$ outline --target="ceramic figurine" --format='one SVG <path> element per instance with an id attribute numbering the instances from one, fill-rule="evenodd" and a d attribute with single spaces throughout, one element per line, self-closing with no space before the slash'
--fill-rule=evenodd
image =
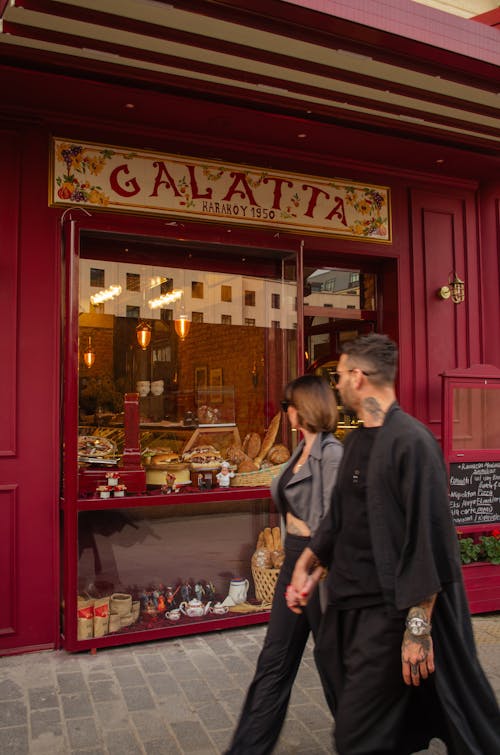
<path id="1" fill-rule="evenodd" d="M 225 488 L 229 487 L 231 479 L 236 475 L 230 469 L 229 462 L 222 462 L 220 472 L 216 476 L 217 481 L 220 487 Z"/>
<path id="2" fill-rule="evenodd" d="M 183 601 L 188 602 L 190 602 L 189 601 L 191 597 L 191 586 L 187 583 L 183 583 L 181 587 L 181 594 Z"/>
<path id="3" fill-rule="evenodd" d="M 194 587 L 194 591 L 196 597 L 200 602 L 205 593 L 205 591 L 201 583 L 197 582 Z"/>
<path id="4" fill-rule="evenodd" d="M 157 607 L 159 612 L 165 612 L 166 608 L 166 603 L 164 595 L 160 593 L 157 600 Z"/>
<path id="5" fill-rule="evenodd" d="M 216 592 L 215 586 L 212 582 L 208 581 L 205 585 L 205 594 L 207 598 L 208 601 L 213 602 L 215 598 Z"/>

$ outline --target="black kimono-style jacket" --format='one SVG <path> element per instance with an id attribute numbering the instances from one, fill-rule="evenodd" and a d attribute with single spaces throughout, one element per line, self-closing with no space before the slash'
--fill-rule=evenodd
<path id="1" fill-rule="evenodd" d="M 374 442 L 367 475 L 367 510 L 375 563 L 385 602 L 402 611 L 438 594 L 432 618 L 432 630 L 436 667 L 435 678 L 436 688 L 448 720 L 454 755 L 500 755 L 500 713 L 492 690 L 477 659 L 468 606 L 463 586 L 457 538 L 449 507 L 447 474 L 441 450 L 435 438 L 427 428 L 394 403 L 390 408 Z M 311 542 L 311 548 L 326 567 L 331 561 L 336 531 L 334 490 L 330 513 Z M 346 438 L 344 454 L 337 480 L 342 481 L 342 468 L 348 463 L 351 442 L 355 436 L 355 431 Z"/>

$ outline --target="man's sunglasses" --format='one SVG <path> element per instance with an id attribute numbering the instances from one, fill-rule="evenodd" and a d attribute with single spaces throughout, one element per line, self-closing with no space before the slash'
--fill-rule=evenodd
<path id="1" fill-rule="evenodd" d="M 292 402 L 292 401 L 285 399 L 280 402 L 280 403 L 282 411 L 286 413 L 289 407 L 289 406 L 293 405 Z"/>
<path id="2" fill-rule="evenodd" d="M 336 371 L 332 373 L 332 377 L 335 384 L 338 385 L 340 381 L 342 374 L 347 373 L 351 373 L 356 370 L 359 370 L 363 375 L 368 376 L 376 375 L 378 371 L 367 372 L 359 368 L 353 368 L 351 369 L 345 370 L 340 373 Z"/>

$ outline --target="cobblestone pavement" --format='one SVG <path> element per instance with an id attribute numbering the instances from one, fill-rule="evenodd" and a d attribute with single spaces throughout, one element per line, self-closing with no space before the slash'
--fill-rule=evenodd
<path id="1" fill-rule="evenodd" d="M 0 658 L 0 753 L 12 755 L 85 753 L 89 755 L 205 755 L 224 752 L 234 728 L 265 632 L 265 626 L 254 627 L 98 651 L 95 655 L 89 653 L 69 654 L 64 651 L 50 651 Z M 309 643 L 297 680 L 283 733 L 275 751 L 276 755 L 332 753 L 331 736 L 332 721 L 325 704 Z M 480 659 L 500 700 L 500 613 L 473 618 Z M 438 743 L 432 743 L 431 752 L 444 752 Z"/>

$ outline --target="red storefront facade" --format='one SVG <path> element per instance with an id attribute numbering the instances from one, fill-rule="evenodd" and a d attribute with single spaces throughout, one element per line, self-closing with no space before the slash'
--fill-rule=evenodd
<path id="1" fill-rule="evenodd" d="M 27 18 L 4 11 L 1 98 L 1 297 L 4 357 L 1 364 L 0 481 L 0 652 L 6 653 L 60 646 L 79 649 L 74 626 L 61 641 L 61 615 L 76 608 L 76 517 L 93 504 L 78 504 L 77 480 L 61 451 L 77 405 L 77 376 L 82 348 L 71 312 L 78 314 L 78 277 L 69 234 L 76 229 L 83 259 L 117 259 L 123 238 L 137 249 L 146 238 L 181 253 L 203 248 L 204 270 L 241 273 L 243 255 L 254 254 L 246 275 L 258 276 L 268 263 L 270 281 L 292 256 L 297 284 L 296 369 L 304 369 L 308 333 L 304 270 L 345 269 L 377 278 L 378 302 L 364 319 L 398 340 L 400 348 L 399 402 L 442 438 L 441 372 L 483 363 L 500 367 L 497 326 L 500 316 L 500 208 L 498 100 L 500 73 L 497 29 L 458 19 L 448 20 L 446 37 L 431 26 L 446 17 L 411 3 L 379 2 L 383 17 L 364 14 L 364 2 L 336 3 L 334 11 L 315 1 L 255 3 L 251 11 L 241 2 L 174 3 L 140 22 L 127 16 L 90 11 L 82 4 L 17 2 Z M 286 228 L 267 223 L 233 223 L 231 218 L 204 219 L 177 212 L 139 212 L 83 202 L 49 205 L 54 166 L 53 138 L 70 143 L 185 157 L 200 164 L 212 161 L 288 176 L 293 174 L 310 186 L 312 177 L 388 189 L 390 225 L 385 238 L 322 232 L 310 227 Z M 140 33 L 158 41 L 160 19 L 169 42 L 168 50 L 133 53 L 133 38 L 127 55 L 142 63 L 136 69 L 110 57 L 119 53 L 118 45 L 97 37 L 79 47 L 96 49 L 100 55 L 74 53 L 83 20 L 108 30 L 112 19 L 124 34 Z M 274 363 L 260 410 L 267 424 L 273 415 L 286 371 L 276 354 L 273 332 L 266 334 L 266 364 Z M 237 56 L 239 48 L 253 49 L 259 72 L 242 65 L 229 84 L 222 56 Z M 465 282 L 465 300 L 457 305 L 436 295 L 455 273 Z M 196 30 L 188 37 L 179 20 L 175 33 L 163 13 L 190 13 Z M 349 66 L 313 57 L 311 50 L 347 50 Z M 53 5 L 58 5 L 58 22 L 76 24 L 69 34 L 35 21 L 52 17 Z M 200 365 L 196 380 L 218 363 L 197 355 L 189 367 Z M 259 520 L 266 523 L 266 492 L 255 493 Z M 201 53 L 182 63 L 176 45 L 188 45 Z M 139 497 L 127 499 L 126 509 L 145 505 Z M 259 386 L 258 368 L 250 362 L 248 371 Z M 442 82 L 425 92 L 426 76 Z M 254 429 L 250 416 L 241 424 L 245 431 Z M 208 499 L 195 492 L 189 504 Z M 210 501 L 218 506 L 216 491 L 209 491 Z M 176 269 L 187 265 L 179 255 Z M 406 69 L 407 82 L 398 77 Z"/>

